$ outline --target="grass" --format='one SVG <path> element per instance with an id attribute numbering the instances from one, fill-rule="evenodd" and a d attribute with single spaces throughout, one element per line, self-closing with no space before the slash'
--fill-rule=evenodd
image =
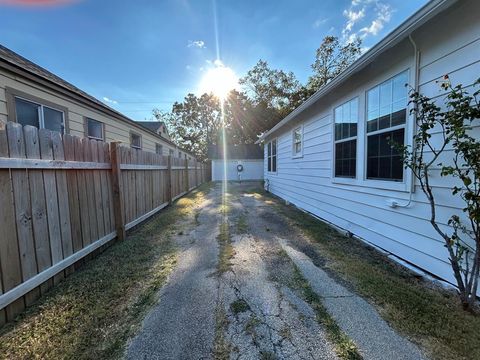
<path id="1" fill-rule="evenodd" d="M 228 360 L 230 357 L 231 346 L 229 342 L 225 338 L 225 334 L 227 330 L 229 323 L 224 307 L 222 303 L 217 305 L 216 314 L 216 318 L 215 339 L 214 344 L 213 355 L 215 360 Z"/>
<path id="2" fill-rule="evenodd" d="M 231 242 L 231 237 L 229 224 L 226 218 L 220 225 L 219 230 L 219 234 L 217 237 L 217 241 L 219 245 L 219 253 L 217 267 L 217 273 L 220 275 L 230 270 L 232 266 L 231 261 L 235 254 L 234 248 Z"/>
<path id="3" fill-rule="evenodd" d="M 236 222 L 236 230 L 237 234 L 243 234 L 247 233 L 248 229 L 247 219 L 246 214 L 242 213 L 237 217 Z"/>
<path id="4" fill-rule="evenodd" d="M 336 276 L 341 278 L 359 293 L 372 301 L 377 307 L 381 315 L 395 328 L 421 346 L 432 359 L 480 359 L 480 316 L 464 311 L 454 292 L 445 290 L 422 279 L 406 269 L 391 261 L 384 255 L 356 239 L 345 236 L 321 221 L 291 206 L 286 206 L 279 200 L 258 190 L 255 196 L 270 202 L 281 213 L 310 239 L 313 251 L 317 258 L 312 259 Z"/>
<path id="5" fill-rule="evenodd" d="M 126 342 L 137 330 L 147 310 L 156 303 L 158 290 L 162 287 L 176 263 L 176 251 L 169 237 L 174 231 L 176 221 L 192 214 L 195 205 L 202 200 L 209 187 L 204 185 L 177 202 L 128 235 L 125 241 L 116 243 L 107 249 L 50 291 L 14 321 L 0 329 L 0 358 L 8 359 L 31 358 L 92 359 L 116 359 L 122 356 Z"/>
<path id="6" fill-rule="evenodd" d="M 353 360 L 362 359 L 355 344 L 340 328 L 334 319 L 329 315 L 320 298 L 313 290 L 308 282 L 303 276 L 297 266 L 293 264 L 294 269 L 293 278 L 295 289 L 300 291 L 303 299 L 310 305 L 315 312 L 317 322 L 318 322 L 325 328 L 328 339 L 334 344 L 337 355 L 342 359 L 348 359 Z"/>
<path id="7" fill-rule="evenodd" d="M 245 312 L 249 310 L 250 310 L 250 308 L 247 302 L 243 299 L 240 299 L 235 301 L 230 304 L 230 308 L 233 314 L 237 315 L 237 314 Z"/>

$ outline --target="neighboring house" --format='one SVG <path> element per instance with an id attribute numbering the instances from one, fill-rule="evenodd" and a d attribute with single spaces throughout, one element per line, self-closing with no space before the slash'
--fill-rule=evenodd
<path id="1" fill-rule="evenodd" d="M 165 123 L 161 121 L 136 121 L 136 122 L 166 139 L 171 140 L 171 139 L 168 133 Z"/>
<path id="2" fill-rule="evenodd" d="M 453 84 L 472 85 L 480 75 L 480 0 L 445 1 L 437 0 L 428 3 L 368 51 L 338 77 L 326 85 L 270 130 L 262 136 L 265 154 L 264 171 L 271 192 L 307 211 L 441 278 L 455 283 L 445 247 L 429 222 L 430 212 L 429 204 L 409 170 L 404 169 L 399 155 L 390 145 L 390 139 L 405 144 L 411 144 L 415 128 L 415 122 L 408 103 L 407 83 L 440 103 L 445 93 L 439 85 L 447 72 Z M 453 213 L 457 213 L 464 218 L 459 197 L 451 194 L 453 180 L 444 178 L 438 173 L 433 179 L 438 203 L 437 216 L 444 225 Z M 480 127 L 475 127 L 474 134 L 480 135 Z"/>
<path id="3" fill-rule="evenodd" d="M 263 149 L 258 145 L 254 144 L 236 145 L 227 145 L 226 150 L 227 155 L 225 160 L 223 145 L 210 145 L 208 151 L 208 157 L 212 162 L 212 181 L 221 181 L 225 179 L 225 175 L 228 181 L 257 180 L 263 179 Z"/>
<path id="4" fill-rule="evenodd" d="M 113 109 L 64 80 L 12 51 L 0 45 L 0 121 L 11 121 L 62 132 L 81 137 L 87 136 L 91 138 L 109 142 L 114 141 L 120 141 L 136 148 L 168 155 L 170 151 L 178 152 L 179 148 L 160 129 L 160 133 L 145 127 Z"/>

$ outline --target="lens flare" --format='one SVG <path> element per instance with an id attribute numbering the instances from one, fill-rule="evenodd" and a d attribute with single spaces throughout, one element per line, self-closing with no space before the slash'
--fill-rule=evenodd
<path id="1" fill-rule="evenodd" d="M 225 99 L 229 92 L 237 87 L 238 87 L 238 78 L 234 71 L 230 68 L 225 66 L 218 61 L 216 61 L 215 67 L 208 70 L 202 79 L 200 85 L 200 93 L 212 93 L 216 96 L 221 99 Z"/>

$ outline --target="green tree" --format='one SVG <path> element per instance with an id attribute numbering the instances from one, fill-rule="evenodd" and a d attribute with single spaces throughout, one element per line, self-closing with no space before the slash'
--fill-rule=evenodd
<path id="1" fill-rule="evenodd" d="M 201 159 L 206 158 L 208 144 L 215 144 L 219 130 L 222 125 L 220 103 L 217 97 L 211 94 L 204 94 L 199 97 L 193 94 L 188 94 L 181 103 L 177 102 L 173 104 L 172 110 L 169 114 L 158 110 L 154 110 L 154 117 L 165 122 L 172 140 L 180 146 L 194 154 Z"/>
<path id="2" fill-rule="evenodd" d="M 239 81 L 244 87 L 247 94 L 252 100 L 255 105 L 259 105 L 268 108 L 276 109 L 281 114 L 286 109 L 293 109 L 297 104 L 292 103 L 292 99 L 302 88 L 301 84 L 292 72 L 286 72 L 282 70 L 274 69 L 270 68 L 267 61 L 259 60 L 255 66 Z"/>
<path id="3" fill-rule="evenodd" d="M 336 36 L 326 36 L 316 51 L 315 61 L 311 66 L 313 70 L 313 75 L 309 77 L 307 84 L 305 88 L 306 92 L 305 96 L 310 96 L 337 76 L 355 61 L 361 54 L 361 41 L 358 37 L 352 42 L 343 45 Z"/>
<path id="4" fill-rule="evenodd" d="M 476 299 L 480 270 L 480 140 L 477 133 L 475 134 L 472 126 L 477 125 L 480 118 L 480 105 L 478 100 L 479 90 L 471 94 L 460 85 L 452 87 L 446 75 L 442 87 L 448 91 L 443 110 L 433 100 L 413 90 L 410 93 L 411 102 L 414 106 L 412 112 L 415 116 L 418 129 L 411 147 L 399 146 L 403 152 L 405 166 L 411 169 L 430 205 L 430 223 L 443 241 L 449 255 L 449 260 L 456 280 L 460 298 L 464 309 L 473 309 Z M 452 195 L 460 198 L 463 202 L 463 215 L 455 212 L 448 220 L 448 227 L 441 224 L 443 219 L 438 219 L 436 193 L 432 180 L 437 176 L 439 168 L 441 177 L 450 177 L 456 179 L 458 184 L 452 188 Z M 473 85 L 478 87 L 480 79 Z"/>

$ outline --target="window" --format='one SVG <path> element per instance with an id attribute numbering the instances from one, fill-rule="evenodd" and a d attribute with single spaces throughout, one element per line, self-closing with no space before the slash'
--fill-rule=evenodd
<path id="1" fill-rule="evenodd" d="M 130 135 L 131 139 L 131 146 L 132 148 L 141 149 L 141 135 L 132 132 Z"/>
<path id="2" fill-rule="evenodd" d="M 295 129 L 294 129 L 292 133 L 292 153 L 293 157 L 301 157 L 303 154 L 303 148 L 302 144 L 303 138 L 303 127 L 299 127 Z"/>
<path id="3" fill-rule="evenodd" d="M 87 136 L 92 139 L 102 140 L 103 142 L 104 138 L 104 124 L 96 120 L 90 118 L 86 118 Z"/>
<path id="4" fill-rule="evenodd" d="M 156 144 L 156 154 L 164 155 L 163 154 L 163 146 L 160 144 Z"/>
<path id="5" fill-rule="evenodd" d="M 180 150 L 178 153 L 178 157 L 181 158 L 182 158 L 182 153 Z"/>
<path id="6" fill-rule="evenodd" d="M 174 150 L 170 149 L 169 150 L 169 155 L 172 156 L 174 155 Z"/>
<path id="7" fill-rule="evenodd" d="M 64 116 L 64 112 L 47 106 L 17 97 L 15 97 L 15 106 L 16 122 L 17 122 L 23 125 L 30 125 L 39 128 L 45 128 L 54 131 L 64 133 L 65 127 Z"/>
<path id="8" fill-rule="evenodd" d="M 267 164 L 268 170 L 268 172 L 276 172 L 277 170 L 277 140 L 275 139 L 268 143 L 267 148 L 267 152 L 268 154 L 267 158 L 268 166 Z"/>
<path id="9" fill-rule="evenodd" d="M 334 110 L 335 130 L 335 151 L 335 177 L 341 177 L 356 178 L 356 154 L 357 134 L 358 112 L 358 98 L 355 98 L 339 106 Z"/>
<path id="10" fill-rule="evenodd" d="M 392 144 L 403 145 L 405 136 L 405 126 L 407 115 L 407 99 L 408 95 L 406 86 L 408 73 L 409 72 L 405 71 L 375 87 L 367 92 L 367 179 L 371 179 L 395 181 L 403 181 L 403 164 L 400 152 Z"/>

